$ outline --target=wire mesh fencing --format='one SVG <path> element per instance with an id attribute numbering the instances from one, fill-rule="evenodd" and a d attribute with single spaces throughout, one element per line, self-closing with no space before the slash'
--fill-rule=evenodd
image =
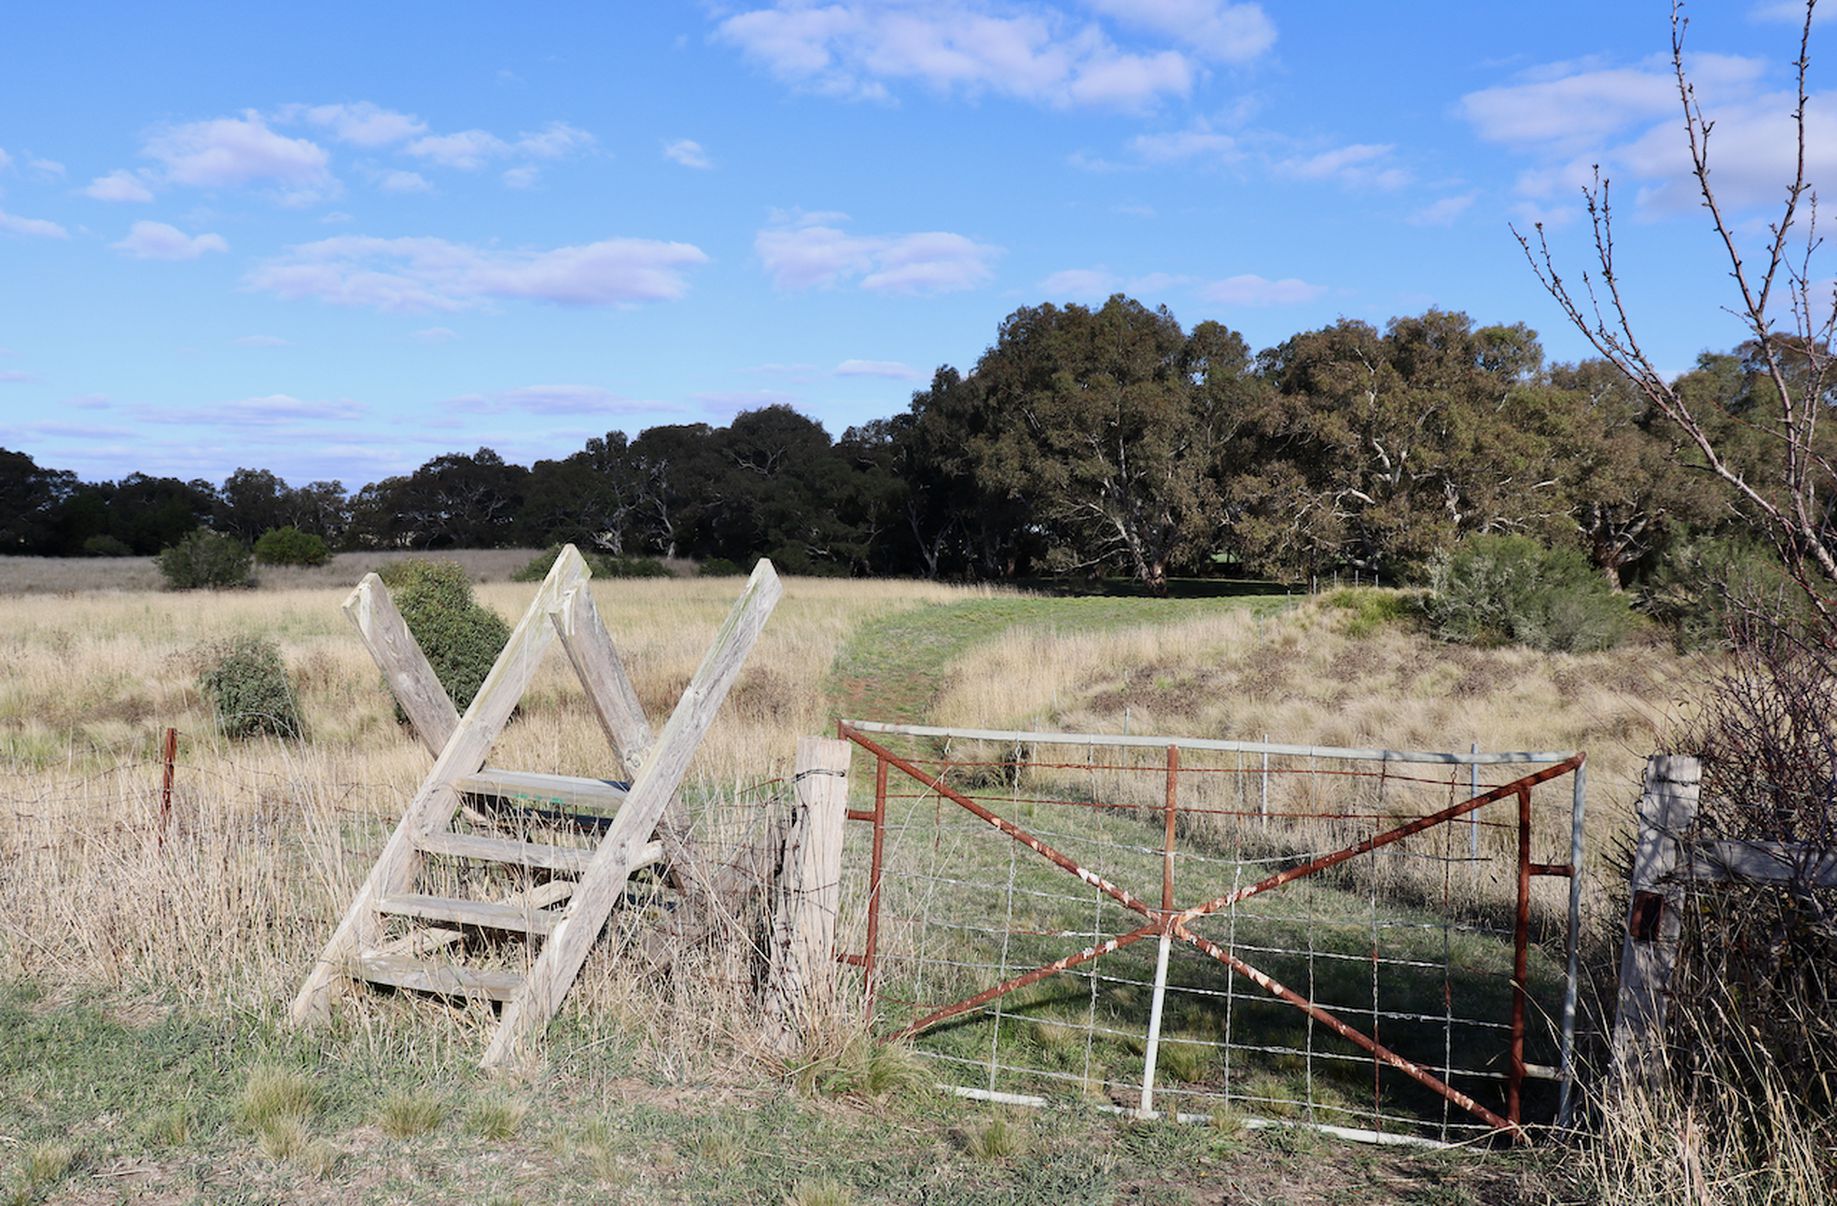
<path id="1" fill-rule="evenodd" d="M 1210 1116 L 1216 1113 L 1325 1127 L 1357 1138 L 1454 1142 L 1496 1132 L 1520 1138 L 1568 1110 L 1574 1045 L 1575 929 L 1584 781 L 1579 753 L 1450 753 L 1334 749 L 1194 739 L 958 730 L 845 721 L 840 732 L 858 746 L 842 959 L 864 968 L 883 1033 L 909 1039 L 959 1093 L 1001 1101 L 1081 1100 L 1142 1115 Z"/>

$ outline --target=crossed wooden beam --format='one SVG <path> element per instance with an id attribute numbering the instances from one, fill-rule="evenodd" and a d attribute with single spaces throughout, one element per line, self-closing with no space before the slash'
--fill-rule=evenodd
<path id="1" fill-rule="evenodd" d="M 702 874 L 678 791 L 697 749 L 784 590 L 770 562 L 761 559 L 660 734 L 654 734 L 587 587 L 592 572 L 574 545 L 565 546 L 467 710 L 459 715 L 376 574 L 367 575 L 343 605 L 434 763 L 291 1004 L 290 1017 L 297 1026 L 325 1021 L 335 985 L 350 979 L 504 1002 L 503 1012 L 482 1062 L 491 1068 L 511 1061 L 554 1015 L 635 869 L 664 858 L 691 914 L 703 916 L 718 885 Z M 487 755 L 531 681 L 550 643 L 558 638 L 623 769 L 629 789 L 594 780 L 487 768 Z M 589 850 L 456 833 L 450 827 L 466 796 L 531 790 L 618 806 L 596 848 Z M 572 883 L 558 880 L 500 902 L 450 900 L 411 891 L 430 855 L 579 873 Z M 460 940 L 463 930 L 424 928 L 387 944 L 381 941 L 385 917 L 394 915 L 544 938 L 526 975 L 421 959 Z"/>

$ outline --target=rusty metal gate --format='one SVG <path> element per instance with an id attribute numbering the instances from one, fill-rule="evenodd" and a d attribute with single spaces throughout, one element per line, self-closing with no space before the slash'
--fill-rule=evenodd
<path id="1" fill-rule="evenodd" d="M 867 827 L 856 891 L 859 948 L 838 957 L 862 969 L 886 1034 L 983 1082 L 954 1086 L 968 1097 L 1034 1103 L 1067 1093 L 1144 1116 L 1239 1111 L 1254 1123 L 1289 1122 L 1379 1141 L 1445 1141 L 1493 1132 L 1522 1142 L 1534 1124 L 1566 1120 L 1572 1096 L 1585 761 L 1580 752 L 1434 753 L 1142 736 L 994 731 L 842 721 L 837 732 L 874 760 L 873 798 L 848 813 Z M 1558 779 L 1571 780 L 1559 807 L 1534 808 Z M 1539 842 L 1565 850 L 1561 862 L 1538 859 Z M 1567 880 L 1559 894 L 1537 889 L 1544 876 Z"/>

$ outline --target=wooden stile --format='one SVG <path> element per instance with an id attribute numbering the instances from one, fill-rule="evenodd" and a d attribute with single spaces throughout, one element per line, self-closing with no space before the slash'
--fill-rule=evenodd
<path id="1" fill-rule="evenodd" d="M 296 1025 L 325 1019 L 333 987 L 348 978 L 436 993 L 481 997 L 508 1002 L 486 1056 L 487 1066 L 504 1063 L 544 1026 L 567 991 L 633 871 L 663 859 L 677 878 L 696 878 L 685 822 L 663 827 L 691 760 L 783 589 L 771 564 L 762 559 L 652 751 L 650 731 L 625 671 L 587 593 L 588 565 L 572 545 L 563 549 L 463 717 L 454 712 L 379 579 L 369 574 L 344 605 L 421 739 L 436 752 L 435 762 L 313 966 L 289 1010 Z M 486 768 L 485 759 L 530 682 L 550 641 L 559 637 L 625 770 L 634 777 L 629 790 L 603 781 Z M 592 848 L 548 845 L 453 831 L 449 826 L 466 794 L 616 807 L 602 839 Z M 415 892 L 413 886 L 428 855 L 504 863 L 544 873 L 579 873 L 580 880 L 542 883 L 498 901 L 461 900 Z M 452 946 L 477 927 L 545 940 L 527 975 L 421 958 Z M 385 915 L 439 923 L 381 943 Z"/>

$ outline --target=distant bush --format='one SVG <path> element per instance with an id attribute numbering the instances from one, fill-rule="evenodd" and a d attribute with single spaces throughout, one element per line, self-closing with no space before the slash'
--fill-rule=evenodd
<path id="1" fill-rule="evenodd" d="M 699 576 L 708 577 L 745 576 L 748 571 L 738 563 L 726 558 L 716 557 L 707 559 L 700 564 L 698 571 Z"/>
<path id="2" fill-rule="evenodd" d="M 509 639 L 510 628 L 499 615 L 474 600 L 472 585 L 462 566 L 455 562 L 412 559 L 393 563 L 378 571 L 406 623 L 454 704 L 463 713 Z"/>
<path id="3" fill-rule="evenodd" d="M 302 566 L 317 566 L 325 564 L 329 560 L 330 552 L 324 540 L 317 535 L 304 532 L 292 525 L 267 530 L 254 542 L 253 553 L 256 560 L 267 565 Z"/>
<path id="4" fill-rule="evenodd" d="M 253 586 L 250 552 L 242 543 L 230 536 L 199 527 L 175 544 L 162 549 L 158 557 L 160 571 L 170 589 L 218 589 Z"/>
<path id="5" fill-rule="evenodd" d="M 296 699 L 277 645 L 270 639 L 244 635 L 205 650 L 199 683 L 213 710 L 218 728 L 230 738 L 240 739 L 264 734 L 297 739 L 303 732 Z"/>
<path id="6" fill-rule="evenodd" d="M 1688 541 L 1668 552 L 1641 588 L 1642 604 L 1647 613 L 1670 629 L 1676 646 L 1683 652 L 1728 646 L 1732 622 L 1742 606 L 1762 606 L 1771 614 L 1809 620 L 1811 606 L 1772 550 L 1753 541 L 1721 537 Z"/>
<path id="7" fill-rule="evenodd" d="M 127 543 L 114 536 L 107 534 L 90 535 L 83 543 L 82 551 L 85 556 L 104 557 L 119 557 L 131 555 L 133 550 Z"/>
<path id="8" fill-rule="evenodd" d="M 1362 638 L 1384 627 L 1411 623 L 1421 615 L 1421 603 L 1417 593 L 1371 587 L 1353 587 L 1332 591 L 1323 597 L 1327 607 L 1351 613 L 1346 628 L 1347 635 Z"/>
<path id="9" fill-rule="evenodd" d="M 1579 652 L 1609 648 L 1620 642 L 1636 623 L 1627 598 L 1617 592 L 1577 549 L 1550 549 L 1523 535 L 1469 537 L 1435 562 L 1426 609 L 1436 635 L 1445 640 L 1478 645 L 1519 644 L 1546 651 Z"/>
<path id="10" fill-rule="evenodd" d="M 638 556 L 616 556 L 584 552 L 583 557 L 595 578 L 652 578 L 672 576 L 668 568 L 658 559 Z M 512 580 L 519 582 L 535 582 L 543 580 L 560 554 L 563 546 L 555 546 L 544 552 L 538 554 L 512 575 Z"/>

